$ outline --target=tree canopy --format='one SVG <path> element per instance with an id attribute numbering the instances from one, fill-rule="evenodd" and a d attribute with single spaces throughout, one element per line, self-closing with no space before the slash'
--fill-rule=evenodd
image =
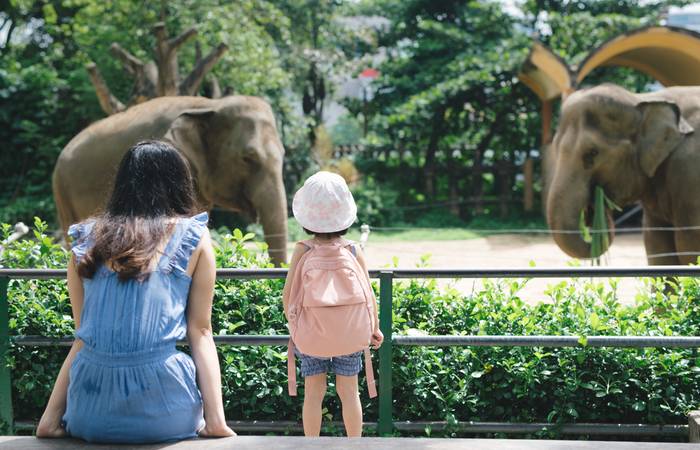
<path id="1" fill-rule="evenodd" d="M 318 161 L 312 150 L 315 145 L 341 145 L 351 149 L 348 164 L 357 167 L 361 176 L 355 194 L 377 207 L 366 219 L 376 225 L 391 222 L 417 223 L 427 217 L 434 223 L 462 223 L 482 213 L 505 215 L 521 212 L 522 166 L 525 159 L 540 163 L 540 103 L 516 76 L 535 36 L 572 64 L 579 63 L 592 48 L 619 34 L 638 27 L 660 23 L 669 6 L 687 4 L 685 0 L 638 2 L 630 0 L 524 0 L 514 12 L 498 1 L 362 0 L 243 0 L 232 2 L 221 0 L 177 0 L 153 2 L 74 0 L 0 0 L 0 141 L 4 143 L 0 157 L 0 221 L 30 221 L 34 214 L 53 221 L 50 177 L 56 157 L 68 140 L 90 123 L 104 116 L 85 66 L 93 61 L 114 97 L 125 103 L 134 95 L 134 80 L 111 48 L 114 43 L 141 61 L 152 60 L 158 41 L 152 28 L 160 21 L 171 38 L 196 26 L 197 34 L 178 48 L 179 71 L 184 78 L 204 56 L 222 46 L 227 47 L 209 73 L 212 81 L 200 83 L 192 93 L 212 96 L 216 84 L 222 92 L 261 96 L 273 105 L 287 152 L 285 160 L 285 182 L 290 193 Z M 589 85 L 610 80 L 637 91 L 647 89 L 652 79 L 628 69 L 601 68 L 585 79 Z M 341 98 L 343 82 L 368 68 L 376 69 L 379 76 L 364 84 L 365 98 Z M 322 130 L 333 102 L 341 102 L 346 109 L 330 132 Z"/>

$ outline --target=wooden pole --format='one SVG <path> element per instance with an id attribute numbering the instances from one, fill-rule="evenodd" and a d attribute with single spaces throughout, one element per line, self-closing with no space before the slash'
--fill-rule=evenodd
<path id="1" fill-rule="evenodd" d="M 552 100 L 546 100 L 542 102 L 541 116 L 542 118 L 542 140 L 541 142 L 543 146 L 547 144 L 551 143 L 552 139 L 551 124 L 552 120 Z"/>
<path id="2" fill-rule="evenodd" d="M 532 211 L 534 207 L 534 189 L 533 185 L 534 183 L 533 178 L 534 166 L 534 162 L 532 158 L 528 155 L 527 159 L 525 160 L 523 168 L 524 178 L 524 210 L 528 212 Z"/>
<path id="3" fill-rule="evenodd" d="M 534 207 L 534 162 L 529 154 L 523 165 L 524 183 L 524 210 L 527 212 L 533 211 Z M 542 124 L 541 137 L 541 146 L 542 158 L 545 158 L 544 152 L 546 147 L 552 140 L 551 124 L 552 120 L 552 100 L 542 100 L 541 117 Z M 546 165 L 543 163 L 543 172 Z M 543 173 L 543 177 L 546 175 Z"/>

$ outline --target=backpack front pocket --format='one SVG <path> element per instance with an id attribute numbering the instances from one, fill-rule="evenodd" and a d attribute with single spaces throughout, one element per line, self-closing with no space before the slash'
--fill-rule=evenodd
<path id="1" fill-rule="evenodd" d="M 304 274 L 304 284 L 302 305 L 305 307 L 333 307 L 347 305 L 352 305 L 366 302 L 365 296 L 360 280 L 354 270 L 344 267 L 342 268 L 333 270 L 321 269 L 311 269 Z"/>
<path id="2" fill-rule="evenodd" d="M 302 353 L 312 356 L 323 357 L 339 356 L 356 352 L 368 347 L 372 332 L 370 316 L 366 305 L 362 304 L 329 307 L 325 306 L 317 307 L 303 307 L 298 320 L 296 330 L 293 340 Z"/>

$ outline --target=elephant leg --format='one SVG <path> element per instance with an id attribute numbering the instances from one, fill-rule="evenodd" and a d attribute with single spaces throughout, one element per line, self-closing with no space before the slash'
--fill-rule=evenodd
<path id="1" fill-rule="evenodd" d="M 691 264 L 697 264 L 700 256 L 700 230 L 680 230 L 675 232 L 675 245 L 678 253 L 679 253 L 678 257 L 680 264 L 686 265 Z"/>
<path id="2" fill-rule="evenodd" d="M 671 225 L 663 221 L 657 219 L 651 216 L 645 211 L 643 216 L 644 242 L 647 255 L 647 260 L 649 265 L 678 265 L 680 261 L 677 255 L 675 236 L 673 231 L 653 230 L 649 230 L 649 228 L 670 227 Z"/>
<path id="3" fill-rule="evenodd" d="M 679 258 L 676 254 L 675 232 L 672 230 L 649 230 L 649 228 L 672 228 L 671 224 L 652 217 L 645 211 L 643 221 L 645 247 L 647 255 L 647 260 L 649 265 L 677 265 L 680 263 Z M 663 291 L 668 295 L 675 293 L 677 290 L 677 280 L 673 277 L 662 277 L 663 283 Z M 656 291 L 658 287 L 653 287 L 652 292 Z M 663 310 L 657 310 L 657 313 L 661 314 Z"/>

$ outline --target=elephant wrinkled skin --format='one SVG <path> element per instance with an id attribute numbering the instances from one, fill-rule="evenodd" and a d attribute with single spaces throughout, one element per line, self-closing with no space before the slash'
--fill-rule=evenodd
<path id="1" fill-rule="evenodd" d="M 547 194 L 547 221 L 560 248 L 572 257 L 590 258 L 590 247 L 577 232 L 581 211 L 591 210 L 593 186 L 601 186 L 612 201 L 623 207 L 641 200 L 644 214 L 644 239 L 648 263 L 653 265 L 694 263 L 700 253 L 700 228 L 700 209 L 700 139 L 696 131 L 700 126 L 700 87 L 674 87 L 651 93 L 633 94 L 618 86 L 606 84 L 573 93 L 563 104 L 559 125 L 551 148 L 554 168 Z M 658 230 L 667 227 L 681 228 L 676 230 Z M 559 230 L 574 231 L 569 233 L 555 233 Z"/>
<path id="2" fill-rule="evenodd" d="M 282 174 L 284 149 L 278 135 L 274 116 L 269 105 L 257 97 L 232 96 L 214 100 L 201 97 L 176 96 L 156 98 L 94 123 L 72 139 L 59 155 L 53 174 L 53 189 L 60 222 L 64 232 L 69 225 L 89 217 L 104 208 L 120 161 L 128 149 L 137 142 L 147 139 L 164 139 L 170 141 L 184 156 L 190 164 L 196 184 L 199 206 L 206 210 L 215 205 L 234 211 L 242 211 L 254 219 L 258 216 L 263 226 L 271 257 L 276 264 L 286 262 L 287 206 Z"/>

